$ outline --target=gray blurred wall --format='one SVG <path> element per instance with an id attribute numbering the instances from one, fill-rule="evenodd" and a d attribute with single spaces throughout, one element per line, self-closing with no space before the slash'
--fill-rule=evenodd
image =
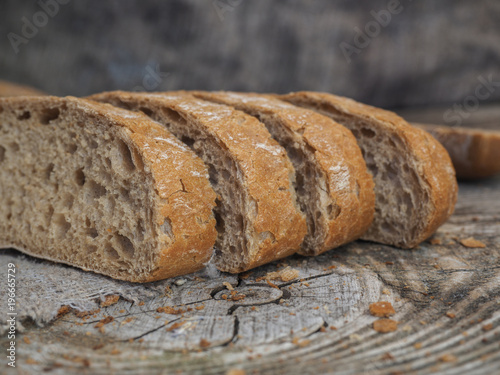
<path id="1" fill-rule="evenodd" d="M 500 100 L 500 1 L 468 0 L 400 0 L 383 1 L 321 0 L 270 1 L 266 0 L 182 0 L 169 1 L 93 0 L 88 1 L 68 0 L 46 0 L 34 1 L 0 0 L 0 78 L 32 85 L 53 94 L 82 96 L 105 90 L 174 90 L 179 89 L 238 90 L 281 93 L 296 90 L 316 90 L 332 92 L 384 107 L 399 107 L 420 105 L 457 103 L 473 93 L 482 79 L 493 81 L 490 92 L 485 102 Z"/>

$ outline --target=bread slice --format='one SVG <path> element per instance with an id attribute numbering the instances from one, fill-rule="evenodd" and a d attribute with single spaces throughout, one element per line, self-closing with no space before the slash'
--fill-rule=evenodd
<path id="1" fill-rule="evenodd" d="M 68 264 L 123 280 L 138 282 L 152 281 L 193 272 L 203 267 L 212 255 L 216 234 L 213 211 L 216 196 L 209 183 L 207 169 L 201 160 L 163 127 L 142 114 L 129 112 L 107 105 L 70 97 L 65 98 L 39 97 L 0 98 L 0 248 L 12 247 L 34 256 Z"/>
<path id="2" fill-rule="evenodd" d="M 46 95 L 45 93 L 29 86 L 22 85 L 6 81 L 0 80 L 0 97 L 28 96 Z"/>
<path id="3" fill-rule="evenodd" d="M 484 129 L 461 127 L 438 126 L 438 125 L 414 123 L 412 124 L 428 132 L 438 140 L 445 148 L 448 152 L 455 168 L 457 177 L 461 179 L 474 179 L 490 177 L 500 173 L 500 131 Z"/>
<path id="4" fill-rule="evenodd" d="M 195 96 L 214 102 L 226 104 L 243 111 L 259 119 L 267 128 L 275 140 L 285 148 L 295 169 L 297 178 L 294 186 L 301 209 L 307 215 L 308 231 L 299 253 L 306 255 L 316 255 L 359 238 L 372 223 L 374 211 L 374 201 L 373 180 L 367 169 L 356 140 L 350 131 L 327 117 L 312 111 L 295 106 L 267 95 L 248 93 L 214 92 L 192 92 Z"/>
<path id="5" fill-rule="evenodd" d="M 294 171 L 284 149 L 273 140 L 263 124 L 251 116 L 226 106 L 206 102 L 184 93 L 147 94 L 118 92 L 110 92 L 91 96 L 93 100 L 107 102 L 120 107 L 143 112 L 164 125 L 175 135 L 194 150 L 208 165 L 212 185 L 218 196 L 216 212 L 218 234 L 215 263 L 220 270 L 230 272 L 240 272 L 290 255 L 299 249 L 307 230 L 305 218 L 298 205 L 293 187 Z"/>
<path id="6" fill-rule="evenodd" d="M 298 92 L 280 96 L 282 99 L 305 108 L 313 109 L 329 117 L 350 129 L 357 139 L 368 168 L 374 177 L 376 198 L 374 222 L 362 238 L 404 248 L 413 248 L 428 237 L 452 214 L 457 197 L 457 184 L 453 167 L 447 152 L 434 138 L 424 131 L 411 126 L 394 113 L 362 104 L 349 99 L 325 93 L 307 92 Z"/>

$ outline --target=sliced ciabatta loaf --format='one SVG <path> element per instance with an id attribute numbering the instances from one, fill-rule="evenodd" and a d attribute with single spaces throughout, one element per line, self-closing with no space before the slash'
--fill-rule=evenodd
<path id="1" fill-rule="evenodd" d="M 210 101 L 229 105 L 245 112 L 259 119 L 267 128 L 275 140 L 285 148 L 296 172 L 295 188 L 302 211 L 307 215 L 308 231 L 299 253 L 306 255 L 316 255 L 359 238 L 371 224 L 374 212 L 374 201 L 373 180 L 367 169 L 356 140 L 350 131 L 327 117 L 263 94 L 222 92 L 191 92 L 196 96 Z"/>
<path id="2" fill-rule="evenodd" d="M 110 92 L 92 96 L 91 99 L 110 103 L 116 106 L 146 113 L 155 120 L 163 124 L 174 134 L 193 149 L 207 163 L 213 188 L 219 196 L 216 211 L 218 235 L 216 246 L 215 264 L 221 270 L 229 272 L 240 272 L 289 255 L 299 250 L 307 229 L 305 218 L 297 203 L 293 185 L 294 171 L 284 149 L 272 139 L 265 126 L 253 117 L 229 107 L 204 101 L 184 93 L 149 94 L 140 93 Z"/>
<path id="3" fill-rule="evenodd" d="M 454 127 L 439 125 L 414 123 L 412 124 L 428 132 L 438 140 L 446 149 L 450 156 L 456 171 L 457 177 L 463 179 L 473 179 L 489 177 L 500 173 L 500 131 L 486 129 L 462 127 Z"/>
<path id="4" fill-rule="evenodd" d="M 297 92 L 278 97 L 299 106 L 315 110 L 330 117 L 351 130 L 357 139 L 368 167 L 374 177 L 376 198 L 374 222 L 362 238 L 405 248 L 413 248 L 428 237 L 452 214 L 457 197 L 457 184 L 452 163 L 445 149 L 428 133 L 410 125 L 394 113 L 359 103 L 349 99 L 325 93 L 307 92 Z"/>
<path id="5" fill-rule="evenodd" d="M 46 97 L 0 98 L 0 244 L 2 248 L 12 247 L 34 256 L 68 264 L 124 280 L 139 282 L 151 281 L 193 272 L 203 267 L 211 258 L 216 237 L 215 220 L 212 212 L 216 196 L 209 183 L 207 169 L 202 161 L 163 127 L 142 114 L 127 111 L 108 105 L 75 98 Z"/>
<path id="6" fill-rule="evenodd" d="M 36 89 L 32 87 L 19 84 L 11 82 L 0 80 L 0 97 L 28 96 L 46 95 L 47 94 Z"/>

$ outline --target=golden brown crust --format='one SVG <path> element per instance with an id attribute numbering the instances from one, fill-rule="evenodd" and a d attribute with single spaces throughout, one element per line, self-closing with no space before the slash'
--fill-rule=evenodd
<path id="1" fill-rule="evenodd" d="M 429 193 L 429 203 L 432 208 L 428 216 L 422 224 L 423 228 L 414 238 L 412 242 L 396 245 L 406 248 L 413 248 L 430 236 L 453 212 L 457 197 L 458 188 L 453 167 L 449 156 L 445 149 L 431 136 L 423 130 L 413 127 L 395 113 L 359 103 L 351 99 L 341 97 L 326 93 L 306 92 L 297 92 L 279 96 L 285 100 L 300 105 L 306 104 L 324 113 L 339 114 L 361 119 L 367 122 L 375 123 L 393 133 L 398 135 L 407 147 L 407 152 L 412 153 L 410 156 L 418 163 L 420 177 L 428 185 Z"/>
<path id="2" fill-rule="evenodd" d="M 500 132 L 491 130 L 459 127 L 452 127 L 427 124 L 414 123 L 414 125 L 428 132 L 440 142 L 448 152 L 450 156 L 456 171 L 457 177 L 461 179 L 473 179 L 490 177 L 496 174 L 500 173 Z"/>
<path id="3" fill-rule="evenodd" d="M 313 249 L 302 249 L 298 252 L 304 255 L 316 255 L 359 238 L 369 227 L 373 219 L 375 199 L 373 188 L 373 180 L 367 169 L 356 140 L 349 130 L 327 117 L 312 111 L 295 106 L 277 99 L 272 96 L 252 93 L 208 92 L 193 92 L 194 95 L 208 100 L 227 104 L 254 115 L 270 115 L 295 134 L 296 138 L 310 150 L 316 159 L 315 163 L 320 172 L 324 174 L 327 182 L 327 193 L 330 199 L 340 210 L 339 215 L 327 220 L 325 237 L 322 244 Z"/>
<path id="4" fill-rule="evenodd" d="M 27 96 L 33 96 L 48 95 L 41 91 L 31 87 L 10 82 L 0 80 L 0 97 L 4 97 Z"/>
<path id="5" fill-rule="evenodd" d="M 0 99 L 0 106 L 38 106 L 42 107 L 58 105 L 98 119 L 100 123 L 106 126 L 124 128 L 129 139 L 124 139 L 133 150 L 137 150 L 144 164 L 150 168 L 154 181 L 156 201 L 153 217 L 157 225 L 161 225 L 167 216 L 170 220 L 175 241 L 161 250 L 157 258 L 157 264 L 146 277 L 128 277 L 126 281 L 141 282 L 153 281 L 194 272 L 202 268 L 211 256 L 216 237 L 215 222 L 212 212 L 215 202 L 215 195 L 208 180 L 208 173 L 202 161 L 186 148 L 170 133 L 162 126 L 144 115 L 127 111 L 109 105 L 72 97 L 60 98 L 47 96 L 40 97 Z M 28 254 L 40 257 L 44 256 L 15 245 L 15 247 Z M 85 269 L 82 265 L 67 263 Z M 60 263 L 61 259 L 50 259 Z M 184 189 L 191 194 L 183 194 Z"/>
<path id="6" fill-rule="evenodd" d="M 168 108 L 181 114 L 192 121 L 196 121 L 198 127 L 213 137 L 228 150 L 241 170 L 248 196 L 256 203 L 257 212 L 252 224 L 256 234 L 272 233 L 255 248 L 249 250 L 247 262 L 237 269 L 225 269 L 219 264 L 220 269 L 227 272 L 241 272 L 292 254 L 298 250 L 307 230 L 305 218 L 296 205 L 293 188 L 290 181 L 290 175 L 293 169 L 284 149 L 273 140 L 264 125 L 251 116 L 226 106 L 210 103 L 181 92 L 149 94 L 131 93 L 117 91 L 95 95 L 90 99 L 113 102 L 113 99 L 118 99 L 125 103 L 130 102 L 140 103 L 146 107 Z"/>

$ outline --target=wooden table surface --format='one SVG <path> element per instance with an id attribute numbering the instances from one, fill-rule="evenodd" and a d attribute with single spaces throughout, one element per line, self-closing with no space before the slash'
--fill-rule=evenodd
<path id="1" fill-rule="evenodd" d="M 250 273 L 236 276 L 228 275 L 207 279 L 185 277 L 160 297 L 135 305 L 123 299 L 83 319 L 70 312 L 43 329 L 30 325 L 18 341 L 18 373 L 157 374 L 224 374 L 237 369 L 244 369 L 246 373 L 307 374 L 392 374 L 500 374 L 500 177 L 486 181 L 460 184 L 459 200 L 454 214 L 429 241 L 410 251 L 359 241 L 315 258 L 295 256 L 279 263 L 261 267 Z M 397 313 L 391 318 L 399 322 L 396 332 L 378 333 L 372 327 L 377 318 L 370 315 L 369 304 L 377 301 L 390 301 Z M 258 278 L 287 266 L 299 270 L 301 279 L 289 281 L 274 280 L 270 283 Z M 471 236 L 485 243 L 486 248 L 466 248 L 459 241 Z M 106 324 L 96 324 L 110 315 L 114 320 Z M 166 306 L 175 308 L 160 312 L 156 309 Z M 237 291 L 236 297 L 230 295 L 231 286 Z M 7 340 L 2 338 L 2 348 Z"/>

